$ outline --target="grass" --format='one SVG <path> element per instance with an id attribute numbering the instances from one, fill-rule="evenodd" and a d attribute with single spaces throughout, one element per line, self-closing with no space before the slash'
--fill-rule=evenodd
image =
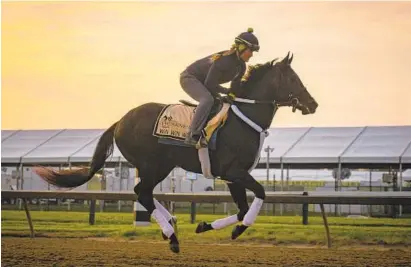
<path id="1" fill-rule="evenodd" d="M 88 225 L 88 212 L 77 212 L 31 211 L 36 236 L 73 238 L 104 237 L 134 240 L 162 240 L 159 228 L 153 220 L 151 226 L 139 227 L 133 227 L 133 213 L 96 213 L 96 220 L 95 225 Z M 367 245 L 371 244 L 378 245 L 411 245 L 411 219 L 372 218 L 364 219 L 353 219 L 337 217 L 328 217 L 333 245 Z M 325 231 L 321 217 L 309 217 L 309 225 L 302 225 L 302 218 L 298 216 L 259 216 L 255 224 L 246 231 L 236 242 L 254 242 L 270 244 L 302 244 L 325 245 Z M 178 235 L 181 241 L 188 240 L 192 242 L 234 242 L 230 239 L 232 227 L 216 231 L 210 231 L 199 235 L 194 233 L 197 222 L 204 221 L 211 222 L 225 215 L 197 215 L 195 224 L 190 224 L 190 214 L 177 214 L 178 220 Z M 2 210 L 2 236 L 29 236 L 29 228 L 24 211 Z"/>

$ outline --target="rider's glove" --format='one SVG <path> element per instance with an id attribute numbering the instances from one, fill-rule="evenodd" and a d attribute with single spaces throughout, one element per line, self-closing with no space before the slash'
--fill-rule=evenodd
<path id="1" fill-rule="evenodd" d="M 229 92 L 225 98 L 226 102 L 230 104 L 234 104 L 233 103 L 235 99 L 235 97 L 234 93 L 230 92 L 230 94 Z"/>

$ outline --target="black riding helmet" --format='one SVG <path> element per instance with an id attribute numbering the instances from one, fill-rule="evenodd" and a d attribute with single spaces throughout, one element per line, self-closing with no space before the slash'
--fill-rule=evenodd
<path id="1" fill-rule="evenodd" d="M 235 44 L 239 45 L 242 44 L 246 45 L 251 51 L 255 51 L 258 52 L 260 47 L 259 44 L 259 42 L 257 38 L 253 33 L 253 28 L 248 28 L 247 32 L 244 32 L 239 35 L 235 38 Z"/>

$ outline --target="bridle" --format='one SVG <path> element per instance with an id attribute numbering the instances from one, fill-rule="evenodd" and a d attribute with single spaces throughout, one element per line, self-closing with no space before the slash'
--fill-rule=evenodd
<path id="1" fill-rule="evenodd" d="M 310 109 L 305 105 L 303 105 L 300 101 L 299 96 L 300 98 L 301 93 L 306 92 L 306 89 L 298 92 L 297 94 L 289 93 L 287 100 L 283 101 L 275 101 L 277 100 L 272 101 L 256 100 L 244 98 L 235 97 L 232 101 L 235 102 L 253 104 L 269 104 L 273 105 L 276 109 L 280 107 L 289 106 L 293 107 L 292 108 L 292 112 L 295 112 L 297 108 L 304 112 L 310 113 Z M 273 59 L 272 64 L 277 60 L 278 59 Z"/>
<path id="2" fill-rule="evenodd" d="M 304 110 L 304 109 L 308 112 L 310 112 L 309 108 L 301 103 L 299 99 L 299 95 L 304 91 L 302 91 L 295 95 L 291 93 L 290 93 L 287 100 L 283 101 L 275 101 L 277 100 L 272 101 L 256 100 L 244 98 L 234 97 L 233 102 L 245 103 L 252 104 L 270 104 L 276 107 L 277 108 L 287 106 L 291 106 L 292 108 L 292 112 L 296 112 L 296 109 Z"/>

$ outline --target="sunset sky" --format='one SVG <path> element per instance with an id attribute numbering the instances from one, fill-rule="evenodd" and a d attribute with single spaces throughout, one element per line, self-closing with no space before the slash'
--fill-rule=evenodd
<path id="1" fill-rule="evenodd" d="M 257 3 L 247 2 L 174 2 L 32 2 L 2 2 L 2 51 L 1 123 L 2 129 L 99 128 L 106 128 L 119 119 L 130 109 L 147 102 L 175 103 L 180 99 L 190 99 L 179 86 L 179 73 L 194 60 L 230 47 L 236 35 L 253 26 L 262 47 L 248 63 L 262 63 L 285 55 L 289 51 L 294 53 L 293 68 L 320 105 L 316 114 L 307 116 L 291 112 L 290 108 L 282 108 L 275 117 L 272 127 L 321 126 L 411 125 L 411 2 L 261 2 Z"/>

